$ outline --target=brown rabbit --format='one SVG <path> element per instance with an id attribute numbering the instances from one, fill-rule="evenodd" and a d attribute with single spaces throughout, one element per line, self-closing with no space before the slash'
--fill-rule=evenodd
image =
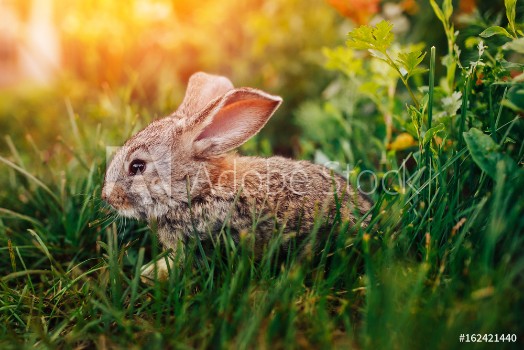
<path id="1" fill-rule="evenodd" d="M 219 234 L 224 225 L 230 227 L 234 239 L 238 239 L 241 232 L 254 235 L 256 255 L 260 254 L 277 226 L 285 234 L 305 236 L 311 231 L 318 216 L 334 216 L 337 211 L 335 203 L 339 202 L 342 219 L 355 225 L 357 218 L 370 210 L 372 202 L 351 187 L 342 176 L 334 175 L 325 167 L 305 161 L 296 161 L 280 157 L 263 158 L 239 156 L 231 151 L 259 132 L 282 102 L 281 98 L 253 88 L 235 88 L 227 78 L 197 72 L 190 78 L 185 98 L 177 110 L 172 115 L 153 122 L 128 140 L 116 154 L 107 169 L 102 197 L 123 216 L 157 222 L 159 240 L 165 248 L 175 248 L 178 242 L 186 243 L 192 235 L 204 242 Z M 256 227 L 253 227 L 254 218 L 258 218 Z M 361 224 L 367 225 L 369 218 Z"/>

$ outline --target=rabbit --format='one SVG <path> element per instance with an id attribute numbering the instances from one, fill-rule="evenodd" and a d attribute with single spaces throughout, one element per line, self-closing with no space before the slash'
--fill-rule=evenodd
<path id="1" fill-rule="evenodd" d="M 260 131 L 282 102 L 282 98 L 253 88 L 234 88 L 230 80 L 224 77 L 198 72 L 190 77 L 185 97 L 176 111 L 171 115 L 153 122 L 129 139 L 116 153 L 107 168 L 101 197 L 122 216 L 156 222 L 158 238 L 163 247 L 175 249 L 179 243 L 185 244 L 193 237 L 205 242 L 219 234 L 224 225 L 230 227 L 233 239 L 237 241 L 242 234 L 253 235 L 255 255 L 260 257 L 276 228 L 280 228 L 284 235 L 304 237 L 312 230 L 317 216 L 332 217 L 338 212 L 353 226 L 372 208 L 371 200 L 348 184 L 343 176 L 332 173 L 328 168 L 305 161 L 298 161 L 276 156 L 268 158 L 240 156 L 233 151 Z M 364 228 L 370 223 L 368 217 L 359 221 Z M 253 227 L 254 218 L 258 218 L 256 227 Z M 144 275 L 151 274 L 151 268 Z"/>

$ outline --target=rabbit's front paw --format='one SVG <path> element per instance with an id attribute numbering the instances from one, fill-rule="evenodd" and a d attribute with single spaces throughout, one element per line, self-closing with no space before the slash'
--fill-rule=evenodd
<path id="1" fill-rule="evenodd" d="M 163 258 L 162 258 L 157 261 L 150 263 L 146 265 L 141 268 L 141 274 L 140 278 L 143 283 L 148 284 L 154 284 L 155 279 L 161 281 L 166 281 L 169 277 L 169 271 L 173 269 L 174 265 L 174 261 L 169 255 Z M 155 268 L 156 270 L 156 277 L 155 274 Z"/>

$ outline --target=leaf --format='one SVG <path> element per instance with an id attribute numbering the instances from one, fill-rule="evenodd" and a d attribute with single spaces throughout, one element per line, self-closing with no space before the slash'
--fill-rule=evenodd
<path id="1" fill-rule="evenodd" d="M 380 21 L 376 26 L 374 33 L 373 33 L 378 43 L 379 43 L 378 48 L 384 51 L 391 46 L 394 36 L 392 32 L 393 24 L 387 21 Z"/>
<path id="2" fill-rule="evenodd" d="M 342 72 L 349 76 L 354 76 L 362 73 L 362 66 L 363 62 L 361 58 L 355 57 L 354 51 L 352 49 L 345 47 L 339 46 L 333 49 L 323 48 L 323 53 L 326 59 L 325 67 L 330 70 L 337 70 Z"/>
<path id="3" fill-rule="evenodd" d="M 375 40 L 373 36 L 373 28 L 367 25 L 363 25 L 348 33 L 349 38 L 346 43 L 348 47 L 358 49 L 360 50 L 373 49 Z"/>
<path id="4" fill-rule="evenodd" d="M 468 131 L 463 133 L 466 144 L 474 162 L 478 165 L 480 169 L 493 179 L 496 180 L 497 167 L 497 163 L 501 161 L 501 162 L 505 163 L 505 169 L 510 177 L 519 176 L 520 171 L 512 158 L 499 152 L 499 148 L 498 146 L 491 137 L 485 134 L 480 129 L 472 128 Z"/>
<path id="5" fill-rule="evenodd" d="M 510 42 L 506 43 L 503 47 L 504 50 L 511 50 L 519 53 L 524 54 L 524 38 L 517 38 L 519 39 L 515 39 Z"/>
<path id="6" fill-rule="evenodd" d="M 513 32 L 515 33 L 515 27 L 516 7 L 516 0 L 505 0 L 506 14 L 508 19 L 509 25 Z"/>
<path id="7" fill-rule="evenodd" d="M 420 137 L 419 131 L 421 127 L 421 123 L 422 115 L 419 109 L 418 109 L 414 106 L 410 105 L 408 111 L 412 121 L 412 124 L 415 128 L 419 137 Z"/>
<path id="8" fill-rule="evenodd" d="M 442 9 L 439 7 L 435 0 L 430 0 L 430 3 L 437 17 L 442 23 L 447 30 L 449 26 L 449 20 L 453 12 L 452 0 L 444 0 L 442 7 Z"/>
<path id="9" fill-rule="evenodd" d="M 509 34 L 505 28 L 498 26 L 493 26 L 486 29 L 481 33 L 479 35 L 484 38 L 488 38 L 495 35 L 503 35 L 507 37 L 512 39 L 513 37 Z"/>
<path id="10" fill-rule="evenodd" d="M 424 135 L 423 141 L 423 145 L 425 145 L 432 140 L 435 135 L 445 129 L 445 125 L 441 123 L 427 130 L 425 134 Z"/>
<path id="11" fill-rule="evenodd" d="M 506 100 L 502 100 L 501 104 L 506 107 L 516 112 L 518 112 L 523 113 L 524 111 L 523 109 L 519 108 L 519 106 L 515 105 L 512 101 L 505 99 Z"/>
<path id="12" fill-rule="evenodd" d="M 426 56 L 426 53 L 422 53 L 421 51 L 414 51 L 406 53 L 398 53 L 397 63 L 403 67 L 407 72 L 408 78 L 413 75 L 425 72 L 426 70 L 422 68 L 418 68 L 418 67 Z"/>
<path id="13" fill-rule="evenodd" d="M 502 103 L 515 111 L 520 111 L 520 112 L 524 111 L 524 84 L 516 84 L 509 89 L 506 98 Z"/>
<path id="14" fill-rule="evenodd" d="M 437 17 L 442 23 L 446 23 L 446 19 L 443 12 L 435 1 L 436 0 L 430 0 L 430 3 Z"/>
<path id="15" fill-rule="evenodd" d="M 393 26 L 389 21 L 381 21 L 374 27 L 367 25 L 363 25 L 348 33 L 348 39 L 346 43 L 348 47 L 363 50 L 375 50 L 386 54 L 386 50 L 391 46 L 394 36 L 391 31 Z"/>
<path id="16" fill-rule="evenodd" d="M 444 0 L 442 10 L 443 8 L 444 15 L 446 19 L 452 18 L 451 17 L 453 13 L 453 9 L 452 0 Z"/>

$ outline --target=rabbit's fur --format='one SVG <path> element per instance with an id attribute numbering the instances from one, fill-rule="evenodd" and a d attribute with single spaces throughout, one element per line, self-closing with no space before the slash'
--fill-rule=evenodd
<path id="1" fill-rule="evenodd" d="M 296 161 L 280 157 L 265 158 L 240 156 L 230 152 L 260 131 L 281 103 L 283 99 L 252 88 L 235 88 L 227 78 L 197 72 L 190 79 L 185 98 L 179 108 L 170 116 L 153 122 L 128 140 L 116 154 L 107 169 L 102 197 L 122 215 L 157 222 L 159 241 L 167 248 L 175 248 L 178 242 L 186 242 L 192 236 L 204 241 L 209 239 L 209 235 L 217 235 L 226 223 L 236 239 L 241 233 L 254 234 L 257 257 L 277 227 L 286 234 L 307 235 L 319 215 L 332 217 L 337 213 L 336 202 L 340 202 L 341 218 L 355 225 L 359 217 L 371 209 L 371 202 L 348 184 L 342 176 L 331 174 L 327 168 L 304 161 Z M 133 175 L 128 167 L 136 158 L 144 162 L 146 170 Z M 253 231 L 254 219 L 258 223 Z M 361 224 L 367 225 L 369 218 Z"/>

